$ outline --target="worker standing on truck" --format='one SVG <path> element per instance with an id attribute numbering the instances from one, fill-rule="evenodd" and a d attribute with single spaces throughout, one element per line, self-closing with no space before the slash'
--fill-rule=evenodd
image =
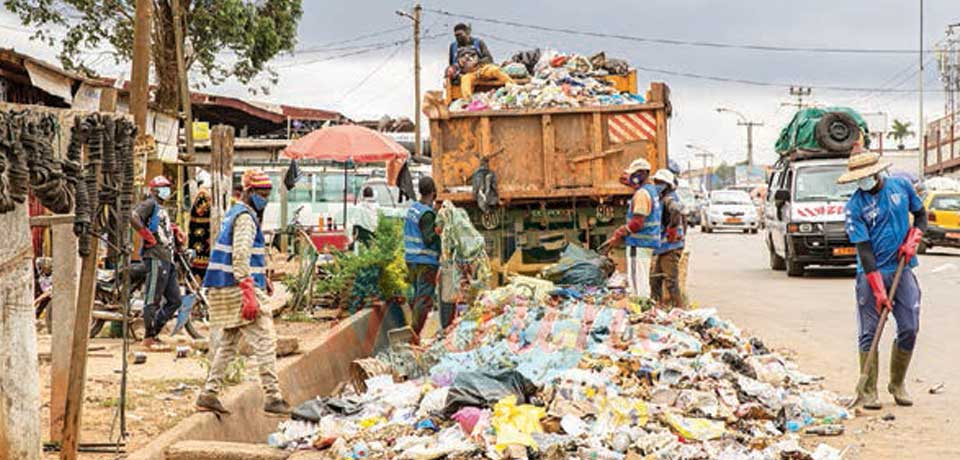
<path id="1" fill-rule="evenodd" d="M 650 179 L 651 164 L 645 159 L 641 158 L 632 162 L 623 172 L 619 181 L 636 191 L 628 204 L 626 224 L 616 229 L 611 237 L 600 246 L 601 252 L 608 252 L 610 248 L 626 243 L 626 258 L 628 285 L 631 295 L 650 298 L 649 274 L 653 250 L 659 247 L 660 233 L 661 206 L 658 193 Z"/>
<path id="2" fill-rule="evenodd" d="M 271 311 L 263 307 L 267 296 L 273 294 L 266 277 L 266 251 L 264 237 L 260 226 L 272 189 L 269 176 L 258 170 L 246 170 L 241 180 L 243 191 L 239 201 L 225 215 L 213 248 L 203 284 L 208 289 L 209 325 L 220 337 L 214 342 L 213 356 L 204 390 L 198 397 L 196 404 L 198 410 L 229 414 L 218 398 L 227 366 L 236 357 L 242 334 L 252 348 L 254 361 L 259 367 L 260 382 L 265 394 L 264 412 L 275 414 L 287 414 L 291 410 L 281 393 L 276 367 L 276 336 Z"/>
<path id="3" fill-rule="evenodd" d="M 414 289 L 413 298 L 411 302 L 413 329 L 418 338 L 421 333 L 429 314 L 433 309 L 437 283 L 441 246 L 439 234 L 436 227 L 436 213 L 434 206 L 436 195 L 436 187 L 432 177 L 424 176 L 419 181 L 420 200 L 412 203 L 408 210 L 404 225 L 404 238 L 405 258 L 411 283 Z"/>
<path id="4" fill-rule="evenodd" d="M 915 345 L 919 324 L 921 290 L 912 269 L 918 264 L 915 254 L 927 225 L 927 215 L 921 200 L 908 180 L 901 178 L 888 176 L 883 172 L 891 165 L 879 163 L 879 155 L 869 152 L 854 154 L 848 161 L 848 171 L 838 178 L 839 183 L 857 182 L 858 188 L 846 205 L 846 232 L 857 250 L 856 298 L 858 307 L 859 347 L 859 361 L 862 370 L 868 361 L 872 361 L 866 384 L 858 396 L 865 409 L 881 409 L 877 393 L 878 355 L 869 353 L 874 335 L 881 315 L 891 310 L 896 321 L 897 333 L 891 355 L 889 391 L 898 405 L 911 406 L 912 400 L 905 387 L 905 378 Z M 894 298 L 889 300 L 887 291 L 893 281 L 901 257 L 907 261 Z M 910 224 L 911 213 L 914 221 Z"/>
<path id="5" fill-rule="evenodd" d="M 135 208 L 130 218 L 131 225 L 142 238 L 141 257 L 147 271 L 147 275 L 144 293 L 144 315 L 145 337 L 142 343 L 148 350 L 161 342 L 158 337 L 165 324 L 175 315 L 182 302 L 176 267 L 173 262 L 175 244 L 181 243 L 184 238 L 178 227 L 171 221 L 162 203 L 172 196 L 172 182 L 162 175 L 153 178 L 149 183 L 150 195 Z"/>
<path id="6" fill-rule="evenodd" d="M 452 67 L 458 64 L 458 53 L 461 48 L 472 47 L 477 51 L 480 64 L 493 64 L 493 58 L 485 42 L 481 39 L 472 37 L 471 27 L 464 23 L 460 23 L 454 26 L 454 34 L 455 40 L 450 44 L 448 58 L 448 65 Z"/>
<path id="7" fill-rule="evenodd" d="M 682 204 L 676 192 L 676 179 L 673 173 L 666 169 L 659 169 L 652 177 L 662 207 L 660 240 L 658 248 L 654 249 L 654 260 L 650 280 L 651 297 L 659 306 L 664 303 L 662 288 L 666 287 L 673 308 L 683 308 L 683 301 L 680 288 L 679 275 L 681 258 L 684 250 L 685 226 Z"/>

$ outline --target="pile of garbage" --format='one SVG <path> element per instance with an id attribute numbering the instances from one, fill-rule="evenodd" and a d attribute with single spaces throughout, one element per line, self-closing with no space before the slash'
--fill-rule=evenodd
<path id="1" fill-rule="evenodd" d="M 509 84 L 494 91 L 475 93 L 471 99 L 456 99 L 449 105 L 449 111 L 473 111 L 515 109 L 536 109 L 562 107 L 606 106 L 645 103 L 643 95 L 621 92 L 603 77 L 610 75 L 623 75 L 629 71 L 626 62 L 616 59 L 608 59 L 602 52 L 589 57 L 577 54 L 565 54 L 555 50 L 536 50 L 516 54 L 511 61 L 500 67 L 519 83 Z"/>
<path id="2" fill-rule="evenodd" d="M 843 432 L 842 421 L 852 417 L 833 394 L 818 389 L 815 380 L 754 337 L 747 337 L 733 324 L 718 317 L 714 309 L 663 311 L 626 296 L 619 288 L 559 288 L 547 280 L 517 277 L 504 287 L 487 291 L 441 336 L 426 348 L 396 347 L 376 357 L 385 373 L 368 377 L 361 385 L 333 397 L 314 399 L 297 408 L 293 420 L 282 422 L 267 442 L 282 449 L 324 449 L 330 458 L 388 458 L 405 459 L 468 458 L 611 459 L 838 460 L 841 452 L 823 443 L 811 452 L 800 443 L 800 434 L 836 435 Z"/>

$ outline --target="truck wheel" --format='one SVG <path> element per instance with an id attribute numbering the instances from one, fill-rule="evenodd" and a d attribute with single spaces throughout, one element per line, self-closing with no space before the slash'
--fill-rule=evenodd
<path id="1" fill-rule="evenodd" d="M 769 257 L 770 265 L 771 269 L 775 271 L 781 271 L 785 270 L 786 266 L 785 261 L 783 258 L 776 254 L 771 241 L 770 242 L 769 237 L 767 242 Z"/>
<path id="2" fill-rule="evenodd" d="M 804 274 L 804 264 L 797 262 L 788 256 L 786 262 L 786 269 L 788 277 L 802 277 Z"/>
<path id="3" fill-rule="evenodd" d="M 815 127 L 814 134 L 815 139 L 820 146 L 829 151 L 836 152 L 842 152 L 851 150 L 860 137 L 860 132 L 859 127 L 854 119 L 849 114 L 841 112 L 828 112 L 818 121 Z"/>

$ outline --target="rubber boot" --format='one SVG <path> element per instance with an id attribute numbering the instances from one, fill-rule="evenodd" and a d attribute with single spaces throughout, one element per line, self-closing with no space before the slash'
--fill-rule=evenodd
<path id="1" fill-rule="evenodd" d="M 199 411 L 213 412 L 219 415 L 227 415 L 231 412 L 225 408 L 219 400 L 216 395 L 205 392 L 203 392 L 199 395 L 195 405 Z"/>
<path id="2" fill-rule="evenodd" d="M 912 406 L 913 402 L 911 397 L 907 391 L 905 385 L 906 374 L 912 357 L 912 351 L 902 350 L 898 345 L 894 344 L 891 354 L 890 375 L 890 382 L 888 386 L 888 390 L 894 397 L 896 404 L 903 406 Z"/>
<path id="3" fill-rule="evenodd" d="M 878 375 L 878 353 L 874 352 L 872 355 L 868 352 L 861 351 L 859 355 L 860 369 L 863 370 L 869 358 L 871 369 L 867 377 L 864 388 L 858 388 L 858 397 L 864 409 L 873 410 L 878 410 L 882 408 L 881 404 L 878 397 L 877 387 Z"/>

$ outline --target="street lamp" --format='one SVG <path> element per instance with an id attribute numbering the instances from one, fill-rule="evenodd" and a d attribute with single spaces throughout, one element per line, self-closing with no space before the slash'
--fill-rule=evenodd
<path id="1" fill-rule="evenodd" d="M 726 112 L 735 114 L 739 119 L 737 124 L 740 126 L 746 126 L 747 130 L 747 166 L 749 167 L 753 166 L 753 137 L 752 132 L 754 126 L 763 126 L 763 122 L 756 122 L 748 120 L 744 115 L 737 111 L 732 109 L 721 107 L 716 108 L 717 113 L 722 113 Z"/>
<path id="2" fill-rule="evenodd" d="M 716 155 L 704 147 L 689 143 L 685 145 L 689 149 L 697 151 L 696 156 L 701 158 L 703 162 L 703 168 L 701 171 L 701 190 L 709 192 L 709 183 L 706 179 L 708 170 L 707 169 L 707 160 L 709 157 L 712 165 L 712 159 Z"/>

